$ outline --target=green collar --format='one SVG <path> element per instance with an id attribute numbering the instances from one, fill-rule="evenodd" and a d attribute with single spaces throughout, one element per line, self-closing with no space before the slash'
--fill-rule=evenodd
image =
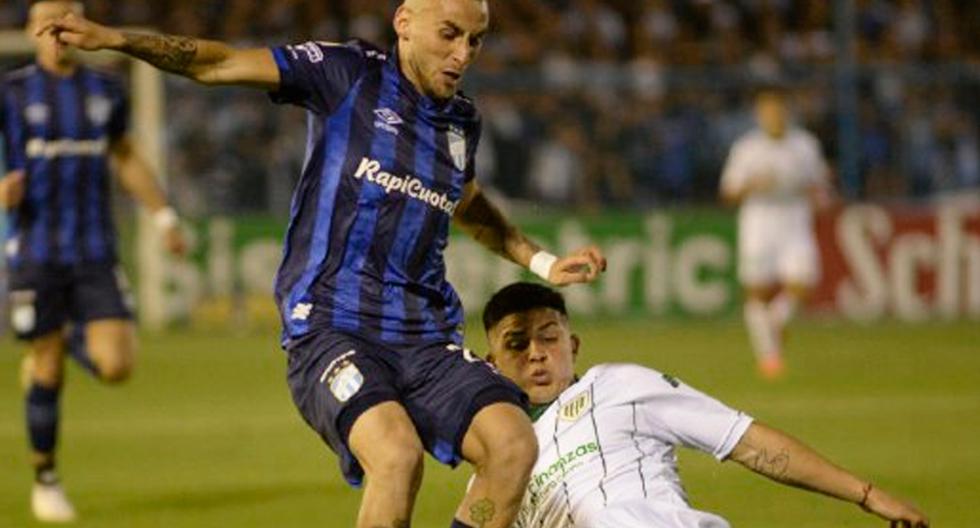
<path id="1" fill-rule="evenodd" d="M 533 404 L 530 404 L 527 412 L 533 423 L 537 421 L 557 399 L 556 399 L 544 404 L 537 405 Z M 573 378 L 572 384 L 577 383 L 580 379 L 578 375 L 574 375 Z M 564 388 L 567 390 L 568 387 Z"/>
<path id="2" fill-rule="evenodd" d="M 538 405 L 530 404 L 527 412 L 532 421 L 532 422 L 536 422 L 547 410 L 551 406 L 554 401 L 543 404 Z"/>

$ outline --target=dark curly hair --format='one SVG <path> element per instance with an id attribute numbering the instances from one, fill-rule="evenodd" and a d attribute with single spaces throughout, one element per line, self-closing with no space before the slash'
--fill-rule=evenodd
<path id="1" fill-rule="evenodd" d="M 537 308 L 551 308 L 567 316 L 567 312 L 563 296 L 555 290 L 537 283 L 523 282 L 518 282 L 506 286 L 494 294 L 484 307 L 482 319 L 484 327 L 487 332 L 508 315 L 524 312 Z"/>

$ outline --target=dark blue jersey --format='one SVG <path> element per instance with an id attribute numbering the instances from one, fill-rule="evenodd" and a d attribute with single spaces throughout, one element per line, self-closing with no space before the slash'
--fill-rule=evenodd
<path id="1" fill-rule="evenodd" d="M 110 209 L 108 152 L 110 144 L 125 133 L 128 119 L 128 109 L 121 83 L 112 75 L 81 67 L 70 77 L 55 76 L 35 64 L 5 75 L 0 86 L 0 127 L 8 170 L 23 170 L 26 175 L 26 192 L 22 204 L 8 212 L 9 228 L 4 251 L 12 265 L 49 264 L 69 265 L 84 262 L 111 262 L 116 259 L 115 236 Z"/>
<path id="2" fill-rule="evenodd" d="M 344 45 L 310 42 L 272 49 L 281 74 L 280 89 L 271 95 L 275 102 L 296 104 L 308 109 L 308 141 L 303 173 L 294 195 L 282 263 L 276 279 L 276 296 L 284 326 L 284 343 L 319 327 L 351 332 L 382 343 L 417 343 L 439 340 L 460 341 L 463 317 L 460 299 L 446 280 L 443 253 L 447 244 L 450 221 L 460 201 L 464 185 L 473 178 L 473 160 L 480 132 L 480 119 L 472 102 L 461 95 L 440 103 L 420 94 L 399 70 L 397 51 L 388 54 L 359 42 Z"/>

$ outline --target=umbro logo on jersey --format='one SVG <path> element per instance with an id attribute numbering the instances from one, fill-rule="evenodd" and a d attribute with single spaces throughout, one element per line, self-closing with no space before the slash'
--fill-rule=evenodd
<path id="1" fill-rule="evenodd" d="M 398 134 L 398 130 L 397 125 L 400 125 L 404 123 L 403 119 L 395 112 L 389 108 L 379 108 L 374 110 L 374 113 L 377 119 L 374 124 L 375 127 L 396 135 Z"/>
<path id="2" fill-rule="evenodd" d="M 398 114 L 389 108 L 381 108 L 374 110 L 374 114 L 381 120 L 390 125 L 395 125 L 402 124 L 403 121 Z"/>
<path id="3" fill-rule="evenodd" d="M 91 121 L 98 126 L 104 125 L 108 122 L 111 115 L 112 107 L 112 103 L 108 98 L 100 96 L 93 96 L 86 99 L 86 114 Z"/>
<path id="4" fill-rule="evenodd" d="M 588 390 L 576 396 L 569 402 L 563 405 L 560 409 L 558 413 L 560 419 L 566 421 L 576 421 L 588 411 L 592 408 L 591 394 Z"/>
<path id="5" fill-rule="evenodd" d="M 293 309 L 291 313 L 291 319 L 293 320 L 306 321 L 309 317 L 312 311 L 313 307 L 313 303 L 298 303 Z"/>
<path id="6" fill-rule="evenodd" d="M 11 237 L 6 243 L 4 247 L 4 252 L 8 258 L 14 258 L 18 255 L 20 248 L 20 243 L 19 238 L 15 237 Z"/>
<path id="7" fill-rule="evenodd" d="M 43 125 L 48 121 L 50 114 L 50 110 L 48 106 L 42 103 L 32 103 L 25 108 L 24 112 L 26 120 L 33 125 Z"/>

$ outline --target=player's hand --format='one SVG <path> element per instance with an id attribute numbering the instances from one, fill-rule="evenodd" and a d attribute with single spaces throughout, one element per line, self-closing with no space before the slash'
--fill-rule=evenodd
<path id="1" fill-rule="evenodd" d="M 163 242 L 168 252 L 177 257 L 184 257 L 187 252 L 188 246 L 186 238 L 181 227 L 178 225 L 166 229 L 163 233 Z"/>
<path id="2" fill-rule="evenodd" d="M 595 246 L 590 246 L 578 250 L 556 261 L 551 268 L 548 279 L 551 284 L 558 286 L 563 286 L 576 283 L 586 283 L 595 280 L 601 272 L 606 270 L 606 260 L 599 248 Z"/>
<path id="3" fill-rule="evenodd" d="M 0 178 L 0 207 L 7 209 L 11 209 L 19 205 L 24 198 L 26 187 L 26 177 L 23 170 L 10 171 L 2 178 Z"/>
<path id="4" fill-rule="evenodd" d="M 890 528 L 926 528 L 930 526 L 929 521 L 923 513 L 909 503 L 891 496 L 875 486 L 869 494 L 864 509 L 890 521 Z"/>
<path id="5" fill-rule="evenodd" d="M 36 32 L 39 37 L 49 33 L 56 39 L 59 44 L 72 46 L 87 51 L 96 51 L 102 49 L 110 49 L 117 48 L 123 44 L 125 40 L 121 32 L 115 29 L 95 23 L 85 18 L 72 13 L 68 13 L 59 19 L 49 22 Z"/>

